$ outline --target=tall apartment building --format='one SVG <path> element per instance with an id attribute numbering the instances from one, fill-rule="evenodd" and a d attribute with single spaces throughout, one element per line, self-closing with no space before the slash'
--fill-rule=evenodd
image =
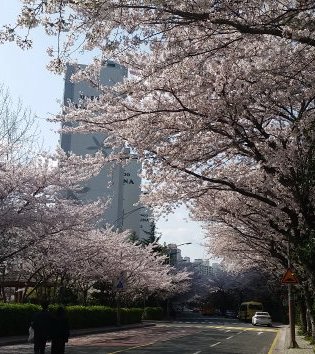
<path id="1" fill-rule="evenodd" d="M 141 180 L 140 181 L 139 173 L 141 166 L 135 155 L 129 154 L 129 162 L 125 166 L 109 164 L 105 166 L 98 175 L 90 178 L 82 189 L 82 193 L 78 193 L 74 196 L 82 201 L 91 201 L 101 198 L 105 200 L 110 199 L 111 201 L 109 207 L 105 210 L 99 222 L 99 227 L 108 224 L 123 230 L 129 229 L 136 233 L 139 238 L 146 238 L 142 230 L 150 229 L 150 221 L 147 217 L 145 222 L 142 214 L 149 214 L 145 207 L 137 205 L 139 201 Z M 110 152 L 110 148 L 104 146 L 103 142 L 107 135 L 99 133 L 79 134 L 67 134 L 63 133 L 61 136 L 61 147 L 66 152 L 71 152 L 81 156 L 95 153 L 100 150 L 105 154 Z M 85 97 L 94 98 L 98 96 L 99 92 L 86 81 L 76 82 L 71 82 L 71 78 L 77 67 L 69 65 L 67 69 L 65 78 L 64 103 L 66 106 L 70 102 L 74 104 L 80 104 Z M 127 77 L 128 73 L 126 68 L 114 62 L 107 62 L 101 70 L 100 77 L 101 84 L 111 86 Z"/>
<path id="2" fill-rule="evenodd" d="M 192 263 L 195 268 L 196 268 L 199 273 L 206 276 L 210 276 L 213 275 L 213 269 L 211 265 L 210 267 L 209 260 L 207 259 L 195 259 L 193 263 Z"/>

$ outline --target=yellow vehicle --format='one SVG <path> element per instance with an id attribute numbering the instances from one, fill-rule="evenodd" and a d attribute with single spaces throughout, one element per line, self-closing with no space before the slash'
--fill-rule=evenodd
<path id="1" fill-rule="evenodd" d="M 245 302 L 241 303 L 239 310 L 239 320 L 244 321 L 251 321 L 256 312 L 261 311 L 263 311 L 263 304 L 259 302 L 253 301 L 248 301 L 250 302 Z"/>

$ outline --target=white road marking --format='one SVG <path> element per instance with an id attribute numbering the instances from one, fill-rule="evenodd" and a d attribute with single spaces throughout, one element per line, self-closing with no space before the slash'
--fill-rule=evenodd
<path id="1" fill-rule="evenodd" d="M 231 336 L 225 339 L 230 339 L 234 337 L 234 336 L 235 335 Z"/>
<path id="2" fill-rule="evenodd" d="M 198 352 L 194 352 L 193 354 L 198 354 L 202 352 L 200 351 L 196 351 Z"/>
<path id="3" fill-rule="evenodd" d="M 209 346 L 212 347 L 213 347 L 221 343 L 222 342 L 218 342 L 212 345 Z"/>
<path id="4" fill-rule="evenodd" d="M 225 331 L 226 333 L 231 331 L 232 330 L 227 330 Z"/>
<path id="5" fill-rule="evenodd" d="M 257 335 L 259 335 L 263 334 L 263 332 L 258 332 Z"/>

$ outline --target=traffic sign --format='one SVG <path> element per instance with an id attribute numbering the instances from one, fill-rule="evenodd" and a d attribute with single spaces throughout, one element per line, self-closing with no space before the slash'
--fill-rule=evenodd
<path id="1" fill-rule="evenodd" d="M 116 286 L 117 290 L 121 290 L 124 289 L 124 284 L 122 280 L 118 280 L 117 285 Z"/>
<path id="2" fill-rule="evenodd" d="M 293 272 L 291 268 L 288 268 L 286 272 L 284 274 L 281 281 L 282 284 L 295 284 L 299 283 L 298 279 L 294 272 Z"/>
<path id="3" fill-rule="evenodd" d="M 122 271 L 117 278 L 114 286 L 116 291 L 123 291 L 126 287 L 126 272 Z"/>

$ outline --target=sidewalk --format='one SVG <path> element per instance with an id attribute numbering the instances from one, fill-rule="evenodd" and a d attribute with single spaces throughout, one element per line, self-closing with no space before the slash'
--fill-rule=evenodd
<path id="1" fill-rule="evenodd" d="M 70 336 L 71 338 L 81 336 L 92 334 L 101 333 L 106 333 L 125 330 L 146 327 L 155 326 L 155 324 L 153 323 L 139 323 L 137 324 L 133 324 L 117 326 L 111 326 L 92 328 L 81 329 L 71 330 L 70 332 Z M 2 346 L 20 344 L 27 343 L 28 334 L 21 336 L 16 336 L 0 337 L 0 347 Z"/>
<path id="2" fill-rule="evenodd" d="M 289 348 L 290 334 L 290 329 L 288 325 L 284 325 L 280 330 L 279 335 L 277 342 L 275 346 L 271 352 L 273 354 L 315 354 L 315 349 L 314 351 L 315 346 L 313 346 L 307 342 L 304 338 L 296 333 L 296 341 L 298 345 L 298 348 Z"/>

